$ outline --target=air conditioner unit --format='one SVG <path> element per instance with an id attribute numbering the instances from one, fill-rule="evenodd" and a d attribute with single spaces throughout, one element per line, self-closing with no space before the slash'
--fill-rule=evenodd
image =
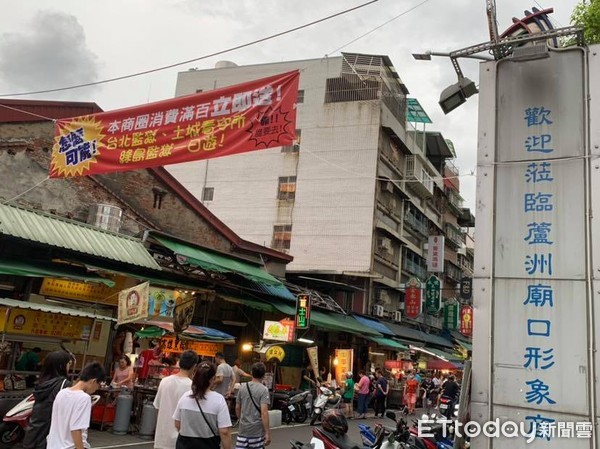
<path id="1" fill-rule="evenodd" d="M 381 305 L 377 305 L 373 306 L 373 315 L 379 317 L 383 317 L 385 311 L 383 306 Z"/>
<path id="2" fill-rule="evenodd" d="M 384 190 L 391 193 L 394 193 L 394 186 L 392 182 L 388 181 L 384 183 Z"/>
<path id="3" fill-rule="evenodd" d="M 464 255 L 462 256 L 466 255 L 466 246 L 462 246 L 456 251 L 458 253 L 456 254 Z"/>
<path id="4" fill-rule="evenodd" d="M 398 322 L 398 323 L 401 322 L 402 312 L 398 310 L 393 312 L 393 321 Z"/>

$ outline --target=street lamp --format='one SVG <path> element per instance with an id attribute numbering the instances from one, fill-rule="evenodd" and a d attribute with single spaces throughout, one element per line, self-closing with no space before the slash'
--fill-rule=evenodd
<path id="1" fill-rule="evenodd" d="M 439 102 L 440 106 L 445 114 L 447 114 L 467 101 L 465 100 L 479 91 L 474 82 L 464 76 L 456 58 L 452 53 L 447 53 L 433 52 L 429 50 L 424 53 L 413 53 L 412 55 L 415 60 L 431 60 L 431 56 L 445 57 L 449 57 L 454 67 L 458 77 L 458 82 L 448 87 L 442 91 Z M 485 61 L 493 60 L 493 58 L 479 55 L 464 55 L 463 57 Z"/>

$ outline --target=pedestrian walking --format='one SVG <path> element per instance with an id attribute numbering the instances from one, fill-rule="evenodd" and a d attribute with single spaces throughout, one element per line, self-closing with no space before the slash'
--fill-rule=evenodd
<path id="1" fill-rule="evenodd" d="M 344 385 L 344 390 L 342 396 L 343 401 L 345 409 L 345 414 L 346 418 L 353 418 L 353 400 L 355 391 L 354 390 L 354 386 L 355 384 L 353 378 L 353 374 L 351 371 L 346 373 L 346 379 Z"/>
<path id="2" fill-rule="evenodd" d="M 414 414 L 419 387 L 419 383 L 412 372 L 409 372 L 406 382 L 405 381 L 403 396 L 408 409 L 408 414 Z"/>
<path id="3" fill-rule="evenodd" d="M 221 395 L 226 398 L 230 395 L 233 389 L 233 381 L 234 373 L 232 368 L 226 361 L 223 353 L 217 352 L 215 355 L 215 361 L 217 364 L 216 372 L 216 376 L 214 381 L 213 390 Z"/>
<path id="4" fill-rule="evenodd" d="M 106 375 L 104 368 L 99 362 L 93 362 L 84 367 L 77 382 L 74 386 L 60 390 L 56 396 L 52 409 L 51 425 L 47 441 L 47 449 L 82 449 L 91 447 L 87 441 L 87 434 L 90 423 L 92 404 L 90 396 L 95 393 L 105 379 Z"/>
<path id="5" fill-rule="evenodd" d="M 232 449 L 231 426 L 231 421 L 227 405 L 224 396 L 209 389 L 216 377 L 216 368 L 214 364 L 207 362 L 201 362 L 196 369 L 192 382 L 192 388 L 179 399 L 173 415 L 175 426 L 179 433 L 176 443 L 176 449 Z"/>
<path id="6" fill-rule="evenodd" d="M 359 370 L 359 382 L 355 385 L 355 389 L 358 394 L 358 399 L 357 410 L 358 414 L 357 418 L 366 418 L 368 404 L 370 381 L 366 374 L 365 370 Z"/>
<path id="7" fill-rule="evenodd" d="M 270 401 L 269 392 L 262 382 L 264 378 L 266 370 L 265 364 L 261 362 L 257 362 L 251 367 L 252 380 L 241 385 L 238 394 L 236 406 L 236 414 L 239 419 L 239 430 L 236 442 L 236 449 L 261 449 L 270 444 L 271 440 L 269 421 L 268 408 Z"/>
<path id="8" fill-rule="evenodd" d="M 376 378 L 375 393 L 375 399 L 374 416 L 377 417 L 379 413 L 382 419 L 385 413 L 387 396 L 389 392 L 389 385 L 387 380 L 380 369 L 377 369 L 375 373 Z"/>
<path id="9" fill-rule="evenodd" d="M 173 423 L 173 415 L 179 400 L 182 396 L 192 388 L 192 381 L 193 369 L 197 365 L 199 358 L 195 351 L 188 350 L 182 353 L 179 363 L 180 371 L 163 379 L 160 383 L 158 389 L 153 405 L 158 411 L 154 445 L 154 449 L 175 449 L 178 433 Z"/>
<path id="10" fill-rule="evenodd" d="M 45 449 L 47 436 L 50 430 L 53 403 L 59 391 L 72 385 L 68 378 L 68 371 L 72 361 L 72 356 L 65 351 L 55 351 L 50 353 L 44 358 L 39 379 L 36 384 L 33 394 L 34 398 L 34 403 L 31 418 L 24 437 L 23 444 L 23 449 Z"/>

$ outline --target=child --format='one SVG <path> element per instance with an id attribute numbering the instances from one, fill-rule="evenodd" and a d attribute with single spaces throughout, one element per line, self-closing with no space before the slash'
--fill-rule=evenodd
<path id="1" fill-rule="evenodd" d="M 87 431 L 90 423 L 92 406 L 90 395 L 95 393 L 105 378 L 105 370 L 99 363 L 95 362 L 87 365 L 81 372 L 78 382 L 73 387 L 62 389 L 56 396 L 52 409 L 52 416 L 50 430 L 47 440 L 47 449 L 82 449 L 91 447 L 87 441 Z"/>

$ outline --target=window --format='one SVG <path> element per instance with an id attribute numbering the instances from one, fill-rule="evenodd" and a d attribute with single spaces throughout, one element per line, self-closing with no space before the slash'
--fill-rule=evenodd
<path id="1" fill-rule="evenodd" d="M 202 201 L 211 201 L 213 200 L 214 192 L 214 188 L 212 187 L 204 187 L 202 193 Z"/>
<path id="2" fill-rule="evenodd" d="M 295 200 L 296 184 L 296 176 L 288 176 L 286 177 L 279 177 L 278 200 Z"/>
<path id="3" fill-rule="evenodd" d="M 299 152 L 300 148 L 301 136 L 301 131 L 300 129 L 296 129 L 296 139 L 294 144 L 292 145 L 283 146 L 281 152 L 286 153 L 295 153 Z"/>
<path id="4" fill-rule="evenodd" d="M 280 250 L 285 250 L 290 249 L 292 225 L 290 224 L 286 224 L 282 225 L 275 225 L 273 229 L 273 239 L 272 248 Z"/>
<path id="5" fill-rule="evenodd" d="M 297 104 L 304 103 L 304 90 L 298 90 L 297 99 Z"/>

